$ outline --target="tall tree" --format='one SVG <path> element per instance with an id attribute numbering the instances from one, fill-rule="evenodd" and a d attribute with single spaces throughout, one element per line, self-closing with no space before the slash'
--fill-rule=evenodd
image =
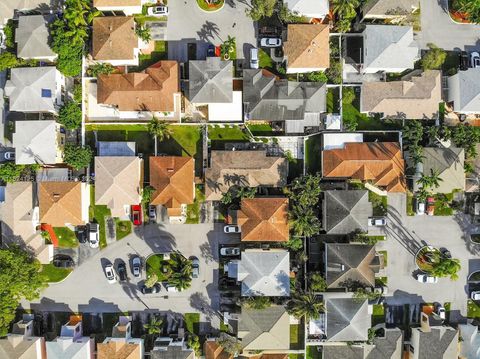
<path id="1" fill-rule="evenodd" d="M 461 268 L 460 261 L 457 259 L 446 258 L 442 258 L 433 268 L 430 274 L 437 277 L 450 277 L 451 280 L 458 280 L 458 273 Z"/>
<path id="2" fill-rule="evenodd" d="M 339 17 L 346 18 L 352 18 L 356 16 L 356 10 L 360 5 L 361 4 L 360 0 L 332 0 L 333 12 L 339 16 Z"/>
<path id="3" fill-rule="evenodd" d="M 93 154 L 91 148 L 86 146 L 86 147 L 70 144 L 66 144 L 64 150 L 64 159 L 65 163 L 77 170 L 87 167 L 90 163 L 92 159 Z"/>
<path id="4" fill-rule="evenodd" d="M 246 10 L 246 14 L 252 18 L 252 20 L 257 21 L 265 17 L 271 17 L 273 14 L 278 0 L 252 0 L 251 8 Z"/>
<path id="5" fill-rule="evenodd" d="M 287 311 L 292 315 L 299 319 L 303 318 L 307 321 L 318 319 L 325 310 L 324 304 L 319 297 L 312 293 L 298 292 L 294 292 L 291 297 L 291 298 L 287 304 Z"/>
<path id="6" fill-rule="evenodd" d="M 432 169 L 430 171 L 430 175 L 427 175 L 423 174 L 422 177 L 417 180 L 417 183 L 421 185 L 423 189 L 424 188 L 433 188 L 433 187 L 437 188 L 440 186 L 440 182 L 444 180 L 439 176 L 439 172 Z"/>

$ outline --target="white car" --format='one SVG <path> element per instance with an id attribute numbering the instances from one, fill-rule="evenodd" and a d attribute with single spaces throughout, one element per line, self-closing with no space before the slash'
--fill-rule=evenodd
<path id="1" fill-rule="evenodd" d="M 15 152 L 9 151 L 4 153 L 4 159 L 8 161 L 14 161 L 15 159 Z"/>
<path id="2" fill-rule="evenodd" d="M 475 291 L 471 292 L 470 298 L 473 300 L 480 300 L 480 291 Z"/>
<path id="3" fill-rule="evenodd" d="M 250 68 L 253 69 L 258 69 L 259 67 L 258 49 L 256 48 L 251 48 L 250 51 Z"/>
<path id="4" fill-rule="evenodd" d="M 141 274 L 141 261 L 140 257 L 136 256 L 132 259 L 132 268 L 133 276 L 138 278 Z"/>
<path id="5" fill-rule="evenodd" d="M 236 247 L 224 247 L 220 249 L 220 252 L 221 256 L 239 256 L 240 254 L 240 248 Z"/>
<path id="6" fill-rule="evenodd" d="M 443 306 L 439 306 L 437 309 L 436 314 L 443 320 L 447 319 L 446 318 L 446 312 L 444 307 Z"/>
<path id="7" fill-rule="evenodd" d="M 424 215 L 425 213 L 425 211 L 426 207 L 424 202 L 421 202 L 417 200 L 417 209 L 416 211 L 417 215 Z"/>
<path id="8" fill-rule="evenodd" d="M 159 5 L 159 6 L 148 7 L 147 14 L 153 16 L 168 16 L 169 12 L 168 6 L 163 5 Z"/>
<path id="9" fill-rule="evenodd" d="M 109 284 L 112 284 L 116 282 L 116 275 L 112 264 L 107 264 L 104 269 L 107 280 Z"/>
<path id="10" fill-rule="evenodd" d="M 228 225 L 224 226 L 224 233 L 240 233 L 240 227 L 237 225 Z"/>
<path id="11" fill-rule="evenodd" d="M 475 51 L 470 54 L 470 63 L 472 68 L 475 68 L 480 67 L 480 54 L 477 52 Z"/>
<path id="12" fill-rule="evenodd" d="M 421 273 L 417 274 L 417 281 L 421 282 L 422 283 L 436 283 L 438 282 L 438 278 L 433 276 L 430 276 L 426 274 L 419 274 Z"/>
<path id="13" fill-rule="evenodd" d="M 280 47 L 282 44 L 282 40 L 279 38 L 262 38 L 260 41 L 260 45 L 263 47 Z"/>
<path id="14" fill-rule="evenodd" d="M 99 225 L 96 223 L 89 223 L 88 226 L 89 237 L 88 238 L 90 247 L 93 248 L 98 248 L 99 246 Z"/>
<path id="15" fill-rule="evenodd" d="M 368 219 L 368 225 L 371 226 L 386 226 L 387 222 L 387 221 L 386 217 L 372 217 Z"/>

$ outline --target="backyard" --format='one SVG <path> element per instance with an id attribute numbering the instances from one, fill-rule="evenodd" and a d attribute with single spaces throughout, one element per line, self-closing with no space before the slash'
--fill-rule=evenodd
<path id="1" fill-rule="evenodd" d="M 208 128 L 208 136 L 210 140 L 215 141 L 249 141 L 250 139 L 247 131 L 239 126 L 235 125 L 209 125 Z"/>
<path id="2" fill-rule="evenodd" d="M 385 321 L 385 309 L 383 304 L 375 304 L 373 305 L 372 318 L 372 326 L 374 326 L 378 324 L 386 322 Z"/>
<path id="3" fill-rule="evenodd" d="M 290 350 L 298 350 L 303 349 L 304 345 L 304 339 L 303 326 L 299 324 L 291 324 L 290 327 Z"/>
<path id="4" fill-rule="evenodd" d="M 164 41 L 154 41 L 154 47 L 153 51 L 149 54 L 139 54 L 139 66 L 134 68 L 135 69 L 131 71 L 141 71 L 150 66 L 156 63 L 161 60 L 166 60 L 168 57 L 168 42 Z"/>
<path id="5" fill-rule="evenodd" d="M 311 174 L 315 174 L 321 171 L 321 157 L 320 155 L 322 147 L 321 146 L 321 135 L 315 135 L 308 138 L 305 142 L 305 147 L 304 152 L 305 156 L 304 160 L 305 162 L 306 172 Z"/>

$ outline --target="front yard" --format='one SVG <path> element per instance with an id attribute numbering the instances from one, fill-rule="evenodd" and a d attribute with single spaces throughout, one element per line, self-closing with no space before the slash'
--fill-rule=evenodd
<path id="1" fill-rule="evenodd" d="M 64 227 L 54 227 L 53 229 L 55 234 L 58 239 L 58 246 L 64 248 L 74 248 L 78 246 L 78 241 L 76 237 L 74 232 L 68 228 Z"/>
<path id="2" fill-rule="evenodd" d="M 50 263 L 51 264 L 43 264 L 42 267 L 41 275 L 45 280 L 46 282 L 53 283 L 59 282 L 66 278 L 72 271 L 72 269 L 68 268 L 58 268 L 54 266 L 54 265 Z"/>
<path id="3" fill-rule="evenodd" d="M 198 224 L 200 221 L 200 214 L 201 204 L 205 201 L 205 197 L 203 185 L 196 185 L 195 190 L 195 199 L 193 204 L 191 204 L 187 205 L 187 215 L 186 224 Z"/>
<path id="4" fill-rule="evenodd" d="M 374 326 L 378 324 L 386 322 L 385 321 L 385 309 L 383 304 L 375 304 L 373 305 L 372 318 L 372 326 Z"/>
<path id="5" fill-rule="evenodd" d="M 125 237 L 131 233 L 132 229 L 132 222 L 128 220 L 121 220 L 117 218 L 115 218 L 116 234 L 116 239 L 119 240 L 123 239 Z"/>
<path id="6" fill-rule="evenodd" d="M 387 207 L 388 205 L 387 200 L 387 196 L 381 196 L 371 191 L 369 191 L 369 200 L 372 204 L 373 210 L 373 216 L 379 216 L 377 217 L 385 216 L 387 213 Z"/>
<path id="7" fill-rule="evenodd" d="M 200 313 L 185 313 L 184 315 L 185 327 L 187 331 L 193 334 L 199 335 L 200 333 Z"/>
<path id="8" fill-rule="evenodd" d="M 469 299 L 467 303 L 467 317 L 472 319 L 476 319 L 480 318 L 480 306 L 476 303 L 470 299 Z"/>
<path id="9" fill-rule="evenodd" d="M 95 205 L 95 185 L 90 185 L 91 191 L 90 196 L 91 204 L 89 210 L 89 218 L 90 222 L 94 222 L 99 224 L 99 245 L 100 249 L 107 247 L 106 237 L 105 218 L 111 216 L 111 211 L 107 206 L 103 205 Z"/>

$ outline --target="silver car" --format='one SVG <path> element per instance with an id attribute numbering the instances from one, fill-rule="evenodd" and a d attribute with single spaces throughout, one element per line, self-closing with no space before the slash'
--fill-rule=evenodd
<path id="1" fill-rule="evenodd" d="M 279 38 L 262 38 L 260 41 L 260 45 L 263 47 L 280 47 L 282 44 L 282 40 Z"/>
<path id="2" fill-rule="evenodd" d="M 192 277 L 194 278 L 198 278 L 199 276 L 199 261 L 197 257 L 193 256 L 192 255 L 189 259 L 191 260 L 192 264 Z"/>
<path id="3" fill-rule="evenodd" d="M 132 272 L 133 276 L 138 278 L 139 277 L 141 276 L 141 261 L 140 257 L 136 256 L 132 259 Z"/>

